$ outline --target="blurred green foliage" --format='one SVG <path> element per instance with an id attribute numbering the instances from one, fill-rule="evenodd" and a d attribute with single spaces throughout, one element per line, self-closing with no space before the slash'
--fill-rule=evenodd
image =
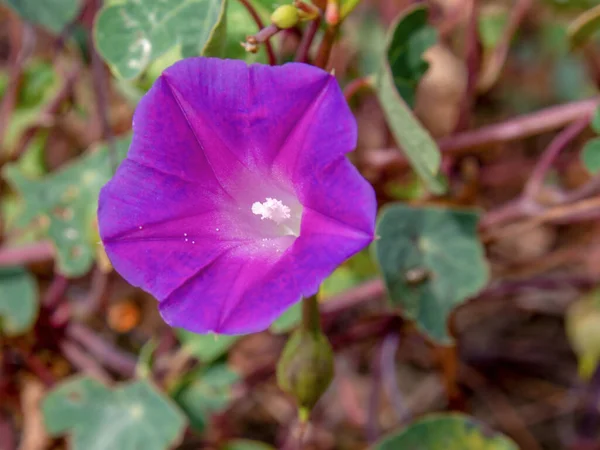
<path id="1" fill-rule="evenodd" d="M 182 437 L 186 419 L 170 400 L 157 390 L 147 381 L 135 381 L 121 385 L 111 390 L 92 378 L 76 377 L 62 382 L 47 395 L 43 402 L 42 409 L 46 425 L 50 434 L 56 436 L 69 433 L 73 450 L 166 450 Z"/>
<path id="2" fill-rule="evenodd" d="M 38 229 L 41 235 L 46 236 L 54 243 L 57 253 L 58 270 L 68 276 L 79 276 L 85 274 L 93 264 L 100 244 L 96 224 L 96 212 L 100 188 L 109 180 L 113 172 L 111 158 L 118 164 L 126 155 L 130 141 L 130 136 L 116 141 L 113 157 L 105 144 L 93 148 L 60 170 L 37 179 L 30 178 L 15 164 L 5 165 L 2 173 L 4 177 L 20 196 L 21 200 L 20 212 L 12 224 L 13 229 L 23 230 L 32 227 Z"/>
<path id="3" fill-rule="evenodd" d="M 507 437 L 499 433 L 493 432 L 483 424 L 468 416 L 454 413 L 452 414 L 435 414 L 424 417 L 414 422 L 401 431 L 392 434 L 373 446 L 371 450 L 396 450 L 400 449 L 421 450 L 518 450 L 517 445 Z"/>
<path id="4" fill-rule="evenodd" d="M 28 271 L 21 267 L 0 267 L 0 333 L 9 336 L 18 335 L 28 331 L 34 324 L 38 316 L 39 302 L 37 285 L 35 279 Z"/>

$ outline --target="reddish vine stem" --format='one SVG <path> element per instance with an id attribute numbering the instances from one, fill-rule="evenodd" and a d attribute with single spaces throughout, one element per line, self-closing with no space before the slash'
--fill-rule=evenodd
<path id="1" fill-rule="evenodd" d="M 8 247 L 0 248 L 0 267 L 8 266 L 21 265 L 52 260 L 55 254 L 54 247 L 50 241 L 41 241 L 36 243 L 22 246 Z"/>
<path id="2" fill-rule="evenodd" d="M 458 133 L 454 135 L 442 138 L 437 142 L 442 153 L 454 155 L 462 154 L 478 149 L 488 148 L 496 144 L 522 139 L 551 131 L 593 114 L 600 101 L 599 96 L 589 99 L 551 107 L 496 124 L 485 126 L 475 130 Z M 401 153 L 394 149 L 368 151 L 366 157 L 372 166 L 393 166 L 406 167 L 408 163 Z"/>
<path id="3" fill-rule="evenodd" d="M 454 154 L 477 148 L 533 136 L 554 130 L 572 122 L 593 114 L 600 101 L 599 96 L 589 99 L 551 107 L 497 124 L 482 127 L 476 130 L 461 133 L 440 139 L 438 143 L 442 152 Z"/>
<path id="4" fill-rule="evenodd" d="M 48 287 L 42 300 L 42 303 L 46 308 L 51 309 L 55 308 L 57 304 L 59 304 L 63 297 L 68 287 L 69 281 L 68 279 L 61 275 L 55 275 L 51 283 Z"/>
<path id="5" fill-rule="evenodd" d="M 587 128 L 591 117 L 587 116 L 580 119 L 569 126 L 559 133 L 543 153 L 539 161 L 536 165 L 524 189 L 524 196 L 528 198 L 533 199 L 537 196 L 542 187 L 544 179 L 560 152 L 564 150 L 569 144 L 574 139 Z"/>
<path id="6" fill-rule="evenodd" d="M 66 342 L 60 343 L 60 348 L 62 353 L 76 369 L 106 384 L 109 384 L 113 382 L 112 378 L 104 368 L 97 362 L 95 358 L 86 353 L 81 347 L 72 342 Z"/>
<path id="7" fill-rule="evenodd" d="M 129 354 L 107 342 L 100 336 L 84 325 L 79 323 L 71 323 L 65 330 L 66 335 L 78 343 L 95 357 L 99 361 L 109 368 L 125 377 L 133 377 L 135 373 L 136 360 L 134 356 Z"/>
<path id="8" fill-rule="evenodd" d="M 241 4 L 245 7 L 255 22 L 257 26 L 259 31 L 265 28 L 264 24 L 260 16 L 249 0 L 239 0 Z M 266 40 L 264 43 L 270 65 L 276 65 L 277 59 L 270 41 Z"/>
<path id="9" fill-rule="evenodd" d="M 320 46 L 318 52 L 314 65 L 323 69 L 327 67 L 335 38 L 337 34 L 338 26 L 331 26 L 326 29 Z"/>
<path id="10" fill-rule="evenodd" d="M 346 101 L 349 102 L 360 90 L 364 89 L 368 89 L 372 88 L 372 82 L 370 77 L 362 77 L 354 79 L 345 86 L 343 91 Z"/>
<path id="11" fill-rule="evenodd" d="M 31 372 L 35 374 L 42 382 L 47 388 L 51 388 L 56 382 L 56 380 L 52 372 L 36 355 L 24 352 L 21 352 L 21 356 L 23 357 L 25 363 Z"/>
<path id="12" fill-rule="evenodd" d="M 574 139 L 587 128 L 591 116 L 586 116 L 574 122 L 557 135 L 546 149 L 535 167 L 520 197 L 497 209 L 487 213 L 481 223 L 481 227 L 488 228 L 527 215 L 533 214 L 543 210 L 542 206 L 537 203 L 536 199 L 543 185 L 544 178 L 557 157 L 569 144 Z"/>
<path id="13" fill-rule="evenodd" d="M 459 361 L 458 350 L 455 344 L 449 347 L 438 345 L 435 346 L 435 352 L 441 367 L 446 392 L 451 409 L 463 411 L 465 407 L 463 395 L 459 387 L 458 380 L 458 369 Z"/>
<path id="14" fill-rule="evenodd" d="M 455 128 L 455 132 L 459 132 L 468 129 L 471 121 L 472 107 L 476 97 L 477 83 L 480 69 L 481 57 L 478 26 L 479 12 L 479 2 L 476 0 L 469 0 L 468 5 L 470 12 L 470 16 L 466 32 L 465 57 L 467 72 L 467 84 L 466 91 L 461 102 L 458 122 Z"/>
<path id="15" fill-rule="evenodd" d="M 309 55 L 311 47 L 320 25 L 321 19 L 322 18 L 318 17 L 309 23 L 303 35 L 300 43 L 296 52 L 294 61 L 305 63 L 309 62 Z"/>
<path id="16" fill-rule="evenodd" d="M 109 275 L 100 269 L 100 267 L 96 265 L 92 273 L 90 289 L 85 299 L 81 304 L 81 308 L 80 312 L 82 316 L 89 317 L 97 313 L 101 308 L 105 299 L 105 295 L 107 291 L 109 283 Z"/>

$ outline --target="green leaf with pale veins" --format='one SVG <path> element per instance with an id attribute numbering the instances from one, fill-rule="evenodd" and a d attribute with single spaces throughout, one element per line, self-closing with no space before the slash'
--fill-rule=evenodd
<path id="1" fill-rule="evenodd" d="M 400 449 L 413 450 L 518 450 L 517 445 L 510 439 L 504 435 L 490 429 L 484 424 L 469 416 L 453 413 L 432 414 L 410 424 L 405 428 L 384 438 L 373 446 L 371 450 L 396 450 Z"/>
<path id="2" fill-rule="evenodd" d="M 70 435 L 72 450 L 166 450 L 171 448 L 181 439 L 186 422 L 185 418 L 170 399 L 158 391 L 147 381 L 139 381 L 123 384 L 111 390 L 94 379 L 76 377 L 59 384 L 43 399 L 42 410 L 48 432 L 53 436 Z"/>
<path id="3" fill-rule="evenodd" d="M 414 320 L 419 329 L 432 339 L 442 344 L 451 344 L 453 339 L 448 335 L 447 318 L 453 309 L 480 291 L 487 283 L 489 276 L 488 266 L 484 256 L 484 249 L 477 236 L 478 214 L 474 212 L 435 207 L 417 208 L 401 204 L 393 204 L 384 208 L 377 226 L 377 234 L 381 237 L 375 243 L 375 253 L 392 304 L 400 307 L 405 317 Z"/>
<path id="4" fill-rule="evenodd" d="M 34 324 L 38 314 L 39 304 L 38 291 L 34 277 L 22 267 L 5 267 L 0 269 L 0 333 L 9 336 L 18 335 L 28 331 Z"/>
<path id="5" fill-rule="evenodd" d="M 90 268 L 95 258 L 98 242 L 95 224 L 99 190 L 112 177 L 112 164 L 107 146 L 103 145 L 92 149 L 61 169 L 36 180 L 26 176 L 16 164 L 7 165 L 3 170 L 3 176 L 22 198 L 22 211 L 12 224 L 15 229 L 41 228 L 43 232 L 53 243 L 57 252 L 58 270 L 66 276 L 79 276 L 85 274 Z M 117 140 L 115 151 L 116 163 L 125 158 L 130 142 L 130 137 Z"/>
<path id="6" fill-rule="evenodd" d="M 427 25 L 427 10 L 421 6 L 415 6 L 397 19 L 388 36 L 385 54 L 375 81 L 376 92 L 388 124 L 397 144 L 401 147 L 413 168 L 423 180 L 430 191 L 437 194 L 443 193 L 446 188 L 439 178 L 441 156 L 437 144 L 412 113 L 409 106 L 414 100 L 417 84 L 429 66 L 422 58 L 423 52 L 437 40 L 435 31 Z"/>
<path id="7" fill-rule="evenodd" d="M 225 43 L 225 20 L 226 0 L 129 0 L 103 8 L 96 18 L 94 29 L 95 42 L 98 50 L 116 75 L 126 79 L 130 79 L 140 75 L 151 62 L 176 46 L 181 46 L 182 57 L 218 55 Z"/>
<path id="8" fill-rule="evenodd" d="M 27 21 L 41 26 L 56 34 L 58 34 L 71 22 L 75 19 L 82 3 L 80 0 L 1 0 L 17 12 L 17 14 Z"/>

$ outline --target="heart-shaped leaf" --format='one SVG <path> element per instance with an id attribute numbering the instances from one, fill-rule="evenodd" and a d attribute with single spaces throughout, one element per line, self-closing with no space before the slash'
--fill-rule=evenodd
<path id="1" fill-rule="evenodd" d="M 176 46 L 180 46 L 183 57 L 219 54 L 225 41 L 225 20 L 226 0 L 128 0 L 103 8 L 97 16 L 94 29 L 95 42 L 98 50 L 116 75 L 126 79 L 130 79 L 140 75 L 151 62 Z"/>
<path id="2" fill-rule="evenodd" d="M 54 436 L 70 434 L 72 449 L 77 450 L 165 450 L 172 447 L 181 438 L 185 424 L 185 417 L 175 406 L 170 399 L 161 394 L 147 381 L 138 381 L 121 385 L 113 390 L 90 378 L 74 378 L 60 384 L 47 395 L 43 402 L 42 409 L 48 432 Z"/>
<path id="3" fill-rule="evenodd" d="M 403 314 L 416 322 L 417 326 L 431 338 L 443 344 L 451 344 L 452 340 L 447 331 L 447 318 L 452 310 L 484 287 L 489 276 L 483 248 L 477 236 L 478 213 L 434 207 L 417 208 L 401 204 L 393 204 L 383 209 L 377 228 L 377 234 L 381 237 L 375 243 L 375 252 L 392 304 L 401 307 Z"/>
<path id="4" fill-rule="evenodd" d="M 507 437 L 490 429 L 473 418 L 462 414 L 433 414 L 417 421 L 400 431 L 390 435 L 374 445 L 372 450 L 396 450 L 400 449 L 421 450 L 518 450 L 517 445 Z"/>

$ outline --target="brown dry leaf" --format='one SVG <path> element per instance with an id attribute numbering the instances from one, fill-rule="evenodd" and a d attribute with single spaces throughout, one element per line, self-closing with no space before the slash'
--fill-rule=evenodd
<path id="1" fill-rule="evenodd" d="M 38 381 L 31 379 L 27 379 L 22 387 L 21 394 L 21 399 L 23 415 L 23 430 L 21 442 L 18 450 L 43 450 L 47 448 L 47 444 L 49 440 L 44 424 L 41 408 L 41 402 L 44 395 L 44 386 Z"/>
<path id="2" fill-rule="evenodd" d="M 556 241 L 557 235 L 555 228 L 547 225 L 541 225 L 541 226 L 530 229 L 523 232 L 514 234 L 498 240 L 493 247 L 493 251 L 498 255 L 502 255 L 508 259 L 513 263 L 520 263 L 533 261 L 547 254 Z M 516 225 L 507 225 L 506 229 Z"/>
<path id="3" fill-rule="evenodd" d="M 431 65 L 419 83 L 416 94 L 416 99 L 414 111 L 417 116 L 434 137 L 440 137 L 451 133 L 455 128 L 459 118 L 461 101 L 467 90 L 467 70 L 465 64 L 445 46 L 439 44 L 428 49 L 423 58 Z"/>

